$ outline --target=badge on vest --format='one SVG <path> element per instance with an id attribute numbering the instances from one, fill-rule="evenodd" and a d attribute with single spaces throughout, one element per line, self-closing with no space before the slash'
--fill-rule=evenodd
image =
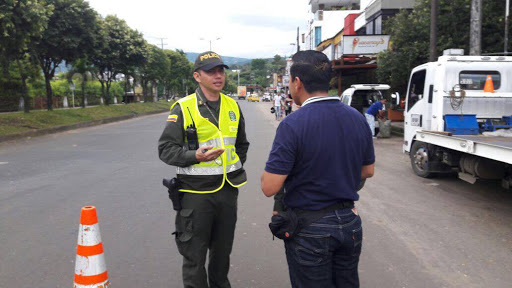
<path id="1" fill-rule="evenodd" d="M 235 111 L 229 111 L 229 116 L 231 121 L 236 121 L 236 116 L 234 112 Z"/>

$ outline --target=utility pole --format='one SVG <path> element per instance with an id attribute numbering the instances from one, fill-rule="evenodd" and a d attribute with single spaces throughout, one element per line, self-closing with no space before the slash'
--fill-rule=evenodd
<path id="1" fill-rule="evenodd" d="M 438 12 L 437 14 L 438 7 L 437 0 L 431 0 L 431 11 L 430 32 L 430 54 L 429 61 L 432 62 L 436 61 L 437 55 L 437 24 Z"/>
<path id="2" fill-rule="evenodd" d="M 299 27 L 297 27 L 297 52 L 301 51 L 300 50 L 299 41 Z"/>
<path id="3" fill-rule="evenodd" d="M 158 38 L 156 39 L 160 39 L 161 45 L 161 49 L 163 50 L 164 49 L 163 46 L 165 45 L 169 45 L 167 43 L 163 43 L 163 40 L 167 40 L 167 38 Z"/>
<path id="4" fill-rule="evenodd" d="M 509 17 L 509 0 L 506 0 L 505 19 L 505 27 L 504 44 L 504 49 L 505 55 L 507 55 L 508 49 L 508 35 Z"/>
<path id="5" fill-rule="evenodd" d="M 470 51 L 469 55 L 481 55 L 481 43 L 482 9 L 482 0 L 471 0 L 471 11 L 470 34 Z"/>

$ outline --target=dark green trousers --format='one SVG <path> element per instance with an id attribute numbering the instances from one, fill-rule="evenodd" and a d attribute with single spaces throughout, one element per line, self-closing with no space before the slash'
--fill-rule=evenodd
<path id="1" fill-rule="evenodd" d="M 209 194 L 184 193 L 182 200 L 182 210 L 177 213 L 176 220 L 176 241 L 178 249 L 183 258 L 182 275 L 185 288 L 231 288 L 228 278 L 230 263 L 230 255 L 232 248 L 237 217 L 237 207 L 238 189 L 233 187 L 226 183 L 224 187 L 217 192 Z M 207 251 L 209 256 L 208 267 L 208 273 L 205 268 Z"/>

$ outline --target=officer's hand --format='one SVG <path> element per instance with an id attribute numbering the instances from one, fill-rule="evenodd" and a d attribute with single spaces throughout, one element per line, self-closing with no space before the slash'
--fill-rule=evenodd
<path id="1" fill-rule="evenodd" d="M 213 146 L 209 145 L 211 146 L 207 146 L 199 147 L 199 148 L 196 152 L 196 160 L 200 162 L 207 162 L 212 161 L 219 157 L 219 156 L 226 150 L 221 148 L 215 149 L 212 150 Z"/>
<path id="2" fill-rule="evenodd" d="M 273 215 L 277 215 L 280 213 L 277 211 L 273 211 L 272 215 L 275 216 Z"/>

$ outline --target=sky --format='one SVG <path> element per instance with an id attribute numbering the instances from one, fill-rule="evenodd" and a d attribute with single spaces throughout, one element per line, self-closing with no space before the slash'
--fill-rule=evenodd
<path id="1" fill-rule="evenodd" d="M 114 15 L 126 21 L 130 27 L 142 33 L 147 42 L 161 47 L 161 38 L 167 38 L 163 40 L 165 49 L 181 49 L 187 52 L 203 52 L 209 50 L 211 41 L 212 50 L 223 56 L 227 56 L 247 58 L 270 58 L 277 54 L 287 57 L 295 51 L 297 47 L 289 43 L 296 43 L 297 26 L 300 34 L 305 33 L 308 18 L 309 0 L 219 0 L 215 1 L 195 0 L 184 1 L 174 0 L 87 0 L 94 9 L 102 16 Z"/>

